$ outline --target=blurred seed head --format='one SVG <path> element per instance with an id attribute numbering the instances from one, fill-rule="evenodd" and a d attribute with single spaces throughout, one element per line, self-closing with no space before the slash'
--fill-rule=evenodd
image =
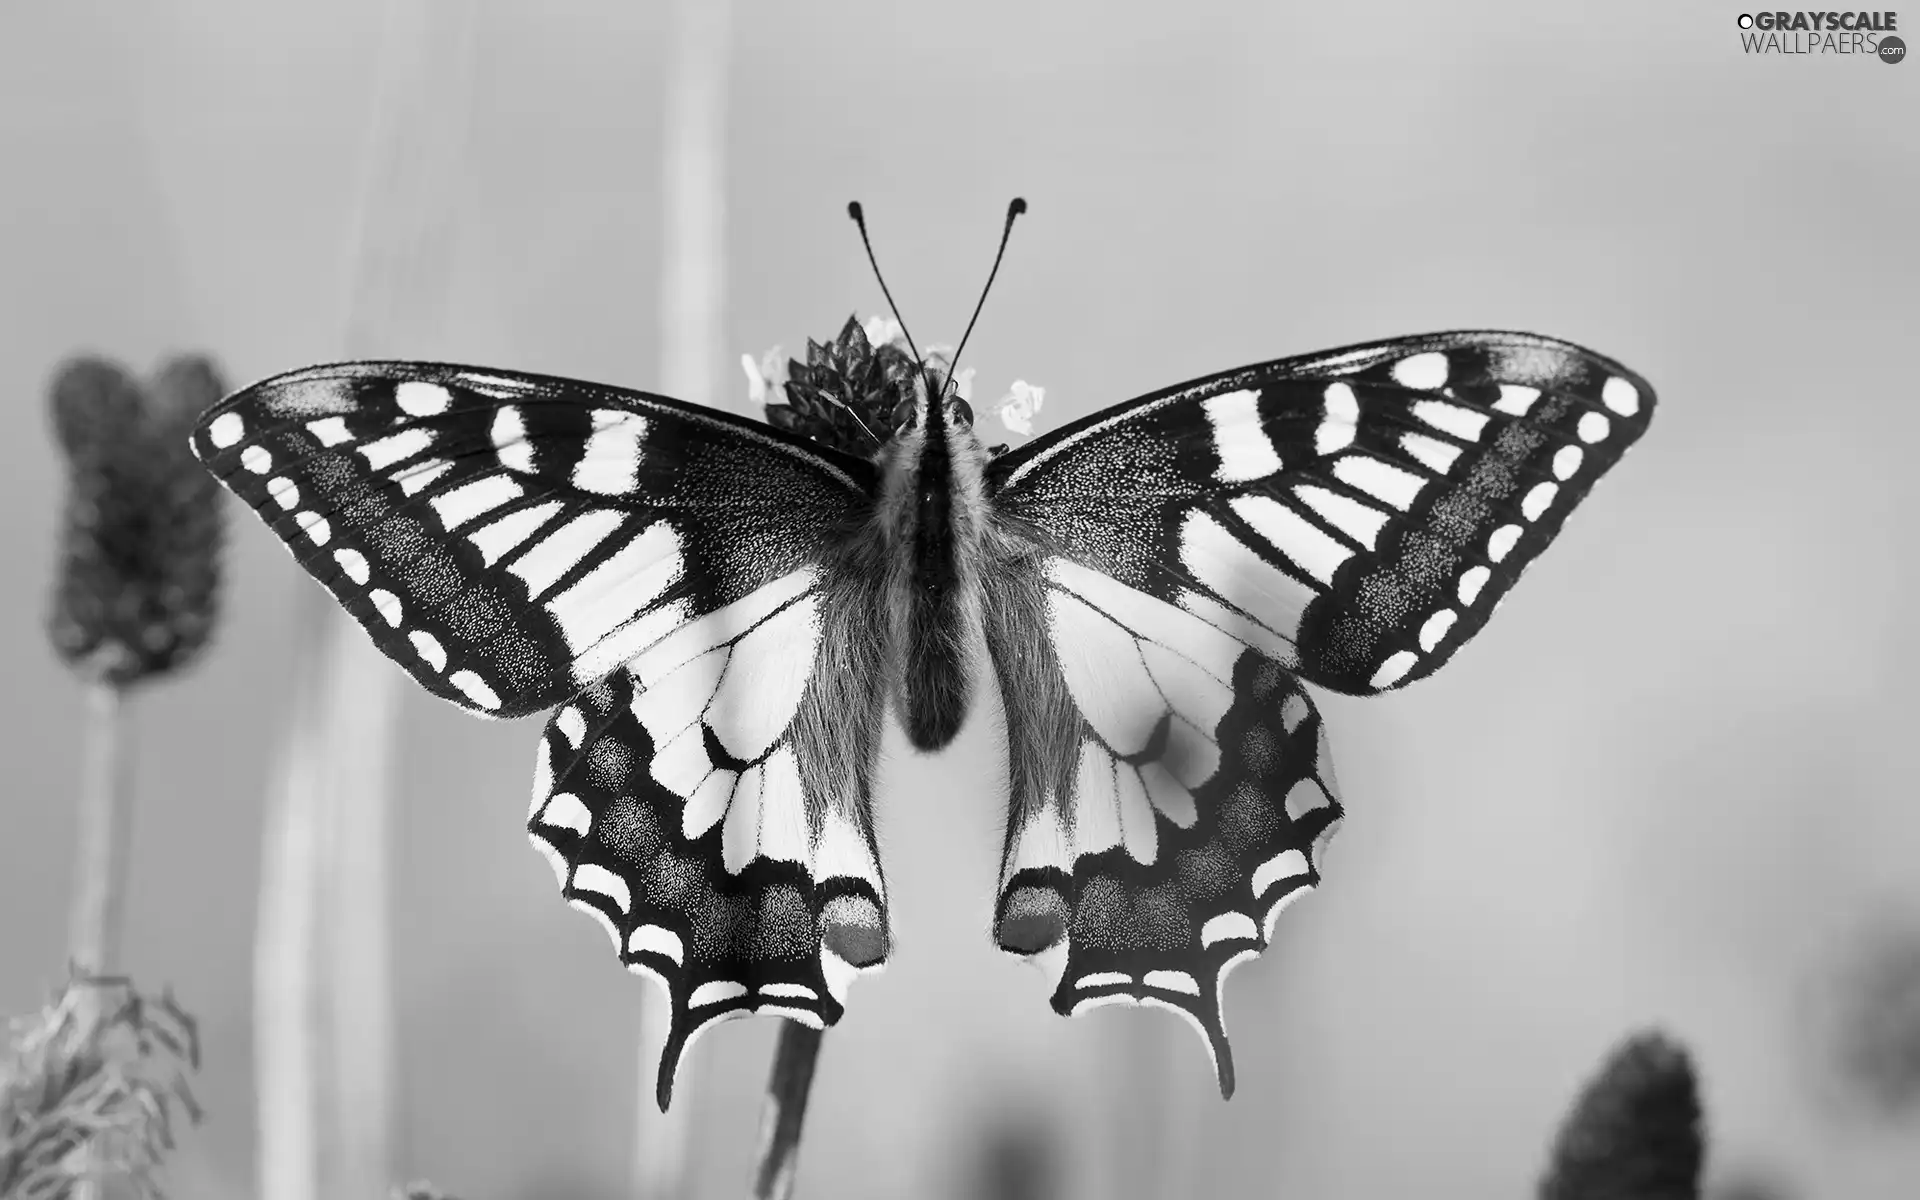
<path id="1" fill-rule="evenodd" d="M 1698 1200 L 1705 1148 L 1696 1075 L 1684 1047 L 1655 1031 L 1633 1035 L 1615 1049 L 1575 1102 L 1556 1139 L 1538 1194 L 1541 1200 Z"/>
<path id="2" fill-rule="evenodd" d="M 99 1177 L 123 1182 L 141 1200 L 163 1196 L 155 1176 L 165 1154 L 174 1147 L 173 1122 L 177 1111 L 196 1124 L 202 1116 L 186 1079 L 198 1066 L 197 1031 L 193 1020 L 166 995 L 156 1000 L 138 993 L 125 979 L 75 977 L 43 1010 L 12 1023 L 8 1045 L 0 1056 L 0 1196 L 30 1200 L 62 1200 L 78 1194 L 82 1180 Z"/>
<path id="3" fill-rule="evenodd" d="M 208 643 L 217 617 L 224 524 L 219 485 L 192 455 L 187 438 L 200 415 L 224 394 L 225 385 L 211 361 L 198 355 L 169 360 L 144 386 L 116 363 L 90 356 L 70 360 L 55 374 L 50 391 L 51 424 L 69 468 L 49 634 L 58 655 L 83 677 L 121 687 L 190 665 Z"/>
<path id="4" fill-rule="evenodd" d="M 1823 1063 L 1823 1083 L 1847 1111 L 1894 1122 L 1920 1116 L 1920 924 L 1908 912 L 1877 917 L 1837 950 L 1837 960 L 1816 984 L 1813 1036 Z"/>

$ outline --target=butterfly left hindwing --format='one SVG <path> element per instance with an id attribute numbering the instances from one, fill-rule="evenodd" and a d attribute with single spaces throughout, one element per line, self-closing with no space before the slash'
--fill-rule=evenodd
<path id="1" fill-rule="evenodd" d="M 1200 1027 L 1225 1094 L 1234 1086 L 1220 999 L 1227 971 L 1267 947 L 1280 908 L 1319 883 L 1325 845 L 1343 817 L 1321 722 L 1301 680 L 1360 695 L 1399 686 L 1437 670 L 1476 631 L 1592 485 L 1646 428 L 1655 399 L 1645 381 L 1590 350 L 1529 334 L 1468 332 L 1403 339 L 1264 364 L 1166 390 L 1084 419 L 990 463 L 987 484 L 1002 547 L 985 600 L 987 637 L 1009 724 L 1011 799 L 994 933 L 1002 948 L 1037 962 L 1054 984 L 1053 1007 L 1066 1015 L 1111 1002 L 1169 1006 Z"/>

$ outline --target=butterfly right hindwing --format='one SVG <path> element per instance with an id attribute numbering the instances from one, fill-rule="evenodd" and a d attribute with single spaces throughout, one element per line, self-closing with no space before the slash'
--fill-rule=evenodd
<path id="1" fill-rule="evenodd" d="M 666 1109 L 677 1067 L 694 1036 L 716 1021 L 755 1013 L 786 1016 L 820 1029 L 839 1020 L 851 979 L 885 961 L 890 936 L 871 808 L 871 788 L 884 702 L 882 644 L 860 627 L 876 619 L 876 591 L 851 578 L 832 583 L 805 572 L 773 584 L 670 635 L 556 713 L 542 737 L 528 827 L 535 846 L 548 856 L 569 903 L 600 921 L 628 969 L 657 979 L 672 1005 L 672 1025 L 659 1065 L 657 1099 Z"/>

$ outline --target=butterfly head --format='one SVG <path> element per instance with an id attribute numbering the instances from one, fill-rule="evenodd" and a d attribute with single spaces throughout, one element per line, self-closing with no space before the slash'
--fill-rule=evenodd
<path id="1" fill-rule="evenodd" d="M 975 417 L 969 400 L 972 371 L 964 372 L 956 377 L 949 374 L 949 364 L 937 347 L 930 352 L 927 360 L 911 377 L 892 412 L 892 427 L 895 438 L 917 431 L 931 432 L 948 428 L 971 429 Z M 929 402 L 933 397 L 939 397 L 938 405 Z"/>

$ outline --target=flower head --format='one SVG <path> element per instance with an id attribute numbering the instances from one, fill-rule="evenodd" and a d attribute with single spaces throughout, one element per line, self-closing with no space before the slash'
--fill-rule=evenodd
<path id="1" fill-rule="evenodd" d="M 999 404 L 999 413 L 1002 424 L 1010 431 L 1023 436 L 1032 436 L 1032 418 L 1038 414 L 1044 402 L 1045 389 L 1029 384 L 1023 380 L 1015 380 L 1008 394 Z"/>
<path id="2" fill-rule="evenodd" d="M 782 374 L 777 364 L 778 348 L 748 372 L 750 396 L 765 406 L 768 422 L 778 428 L 803 435 L 842 452 L 863 456 L 870 454 L 893 428 L 892 414 L 902 399 L 912 397 L 913 358 L 892 341 L 873 345 L 858 318 L 850 316 L 836 339 L 824 344 L 808 340 L 806 361 L 788 359 Z"/>
<path id="3" fill-rule="evenodd" d="M 115 363 L 96 358 L 70 360 L 56 375 L 51 388 L 51 417 L 55 436 L 69 463 L 69 488 L 63 515 L 59 566 L 49 632 L 57 653 L 80 674 L 118 686 L 177 670 L 192 661 L 207 643 L 216 617 L 224 530 L 219 484 L 194 460 L 187 438 L 196 421 L 223 393 L 224 385 L 210 360 L 194 356 L 171 360 L 144 386 Z"/>

